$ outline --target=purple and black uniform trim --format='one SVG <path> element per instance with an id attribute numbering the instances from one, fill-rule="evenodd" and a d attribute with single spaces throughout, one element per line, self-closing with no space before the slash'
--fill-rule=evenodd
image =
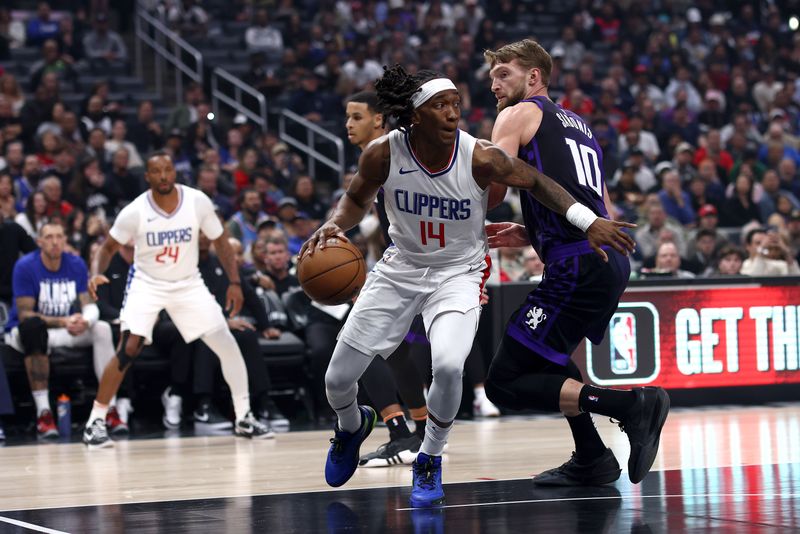
<path id="1" fill-rule="evenodd" d="M 605 263 L 590 247 L 585 234 L 561 216 L 542 205 L 529 192 L 520 192 L 524 221 L 531 243 L 546 265 L 544 279 L 529 295 L 509 321 L 506 334 L 532 351 L 557 364 L 566 365 L 572 353 L 585 336 L 597 344 L 601 341 L 629 278 L 630 266 L 628 258 L 608 248 L 609 263 Z M 522 100 L 537 104 L 543 112 L 543 118 L 535 136 L 519 150 L 518 157 L 553 179 L 577 200 L 602 217 L 608 217 L 603 201 L 604 179 L 602 172 L 602 151 L 591 131 L 579 116 L 556 105 L 545 96 Z"/>

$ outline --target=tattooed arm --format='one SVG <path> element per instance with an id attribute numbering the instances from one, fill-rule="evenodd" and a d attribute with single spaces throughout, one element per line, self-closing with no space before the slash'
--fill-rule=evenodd
<path id="1" fill-rule="evenodd" d="M 478 140 L 473 153 L 473 175 L 478 183 L 485 188 L 491 182 L 497 182 L 512 187 L 527 190 L 540 202 L 549 209 L 561 215 L 565 215 L 569 207 L 576 203 L 575 199 L 562 187 L 550 178 L 518 158 L 512 157 L 496 145 L 484 140 Z"/>
<path id="2" fill-rule="evenodd" d="M 16 297 L 16 303 L 20 322 L 32 317 L 39 317 L 44 321 L 48 328 L 58 328 L 65 327 L 68 318 L 61 316 L 47 316 L 35 311 L 36 301 L 33 297 L 25 297 Z"/>
<path id="3" fill-rule="evenodd" d="M 533 196 L 547 208 L 565 217 L 571 206 L 577 204 L 576 200 L 562 187 L 550 178 L 521 160 L 510 156 L 500 148 L 485 140 L 478 140 L 473 151 L 473 176 L 480 186 L 484 187 L 490 182 L 496 182 L 530 191 Z M 631 223 L 610 221 L 602 218 L 597 218 L 586 228 L 581 228 L 586 232 L 588 241 L 597 254 L 608 262 L 608 257 L 602 247 L 610 246 L 623 254 L 634 251 L 635 241 L 622 230 L 625 227 L 636 227 Z M 586 211 L 590 217 L 595 218 L 587 207 L 580 205 L 576 207 Z"/>

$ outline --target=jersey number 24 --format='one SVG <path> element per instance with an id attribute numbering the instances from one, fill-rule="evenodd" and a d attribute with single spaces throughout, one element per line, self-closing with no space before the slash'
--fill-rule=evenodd
<path id="1" fill-rule="evenodd" d="M 575 164 L 577 177 L 580 185 L 591 188 L 602 199 L 603 195 L 601 180 L 601 174 L 597 152 L 593 149 L 585 145 L 579 144 L 574 139 L 565 138 L 565 142 L 569 147 Z"/>
<path id="2" fill-rule="evenodd" d="M 163 248 L 162 252 L 156 255 L 155 260 L 158 263 L 167 263 L 171 261 L 173 263 L 177 263 L 179 254 L 179 246 L 168 246 Z"/>

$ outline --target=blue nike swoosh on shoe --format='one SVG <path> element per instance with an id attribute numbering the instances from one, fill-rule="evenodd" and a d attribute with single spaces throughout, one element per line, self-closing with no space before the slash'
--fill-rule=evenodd
<path id="1" fill-rule="evenodd" d="M 401 167 L 399 171 L 399 172 L 401 175 L 417 172 L 418 169 L 405 170 Z"/>

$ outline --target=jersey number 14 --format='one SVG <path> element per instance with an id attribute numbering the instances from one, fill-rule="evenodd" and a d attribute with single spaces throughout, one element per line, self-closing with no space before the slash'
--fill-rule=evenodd
<path id="1" fill-rule="evenodd" d="M 434 223 L 429 221 L 424 221 L 420 220 L 420 236 L 422 245 L 428 245 L 428 240 L 438 240 L 440 248 L 445 248 L 444 223 L 439 223 L 438 233 L 434 231 Z"/>
<path id="2" fill-rule="evenodd" d="M 580 185 L 591 188 L 602 199 L 603 195 L 601 180 L 601 171 L 599 165 L 599 159 L 596 151 L 588 146 L 581 144 L 579 145 L 574 139 L 565 138 L 565 142 L 569 147 L 575 164 L 577 177 Z"/>

